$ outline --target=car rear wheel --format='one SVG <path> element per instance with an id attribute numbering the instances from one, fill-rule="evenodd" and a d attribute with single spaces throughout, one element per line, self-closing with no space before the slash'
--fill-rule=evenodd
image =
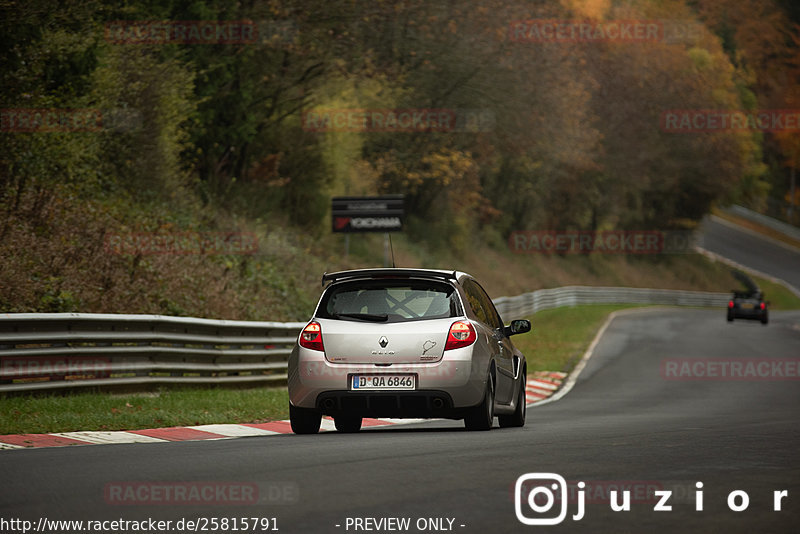
<path id="1" fill-rule="evenodd" d="M 494 416 L 494 381 L 491 374 L 487 381 L 487 387 L 483 401 L 477 406 L 472 409 L 465 419 L 465 426 L 467 430 L 474 431 L 481 431 L 490 430 L 493 424 Z"/>
<path id="2" fill-rule="evenodd" d="M 761 319 L 761 323 L 765 325 L 768 324 L 768 314 L 765 312 Z"/>
<path id="3" fill-rule="evenodd" d="M 339 416 L 334 416 L 334 423 L 337 431 L 345 433 L 351 433 L 358 432 L 362 425 L 362 417 L 347 415 L 343 415 Z"/>
<path id="4" fill-rule="evenodd" d="M 318 433 L 321 423 L 321 413 L 316 410 L 296 407 L 290 403 L 290 422 L 292 430 L 295 434 L 313 434 Z"/>
<path id="5" fill-rule="evenodd" d="M 526 374 L 523 373 L 518 396 L 516 409 L 514 413 L 510 415 L 499 415 L 498 420 L 500 427 L 504 428 L 509 427 L 520 427 L 524 426 L 526 418 L 526 406 L 527 402 L 526 395 Z"/>

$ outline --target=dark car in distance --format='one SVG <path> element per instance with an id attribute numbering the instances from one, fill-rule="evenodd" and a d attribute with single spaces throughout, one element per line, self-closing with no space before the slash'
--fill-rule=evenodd
<path id="1" fill-rule="evenodd" d="M 756 320 L 760 321 L 764 325 L 768 324 L 768 311 L 769 303 L 764 300 L 764 294 L 751 278 L 747 275 L 739 271 L 733 271 L 734 276 L 742 282 L 746 289 L 744 290 L 733 290 L 733 297 L 728 301 L 727 314 L 727 321 L 732 322 L 736 319 Z"/>

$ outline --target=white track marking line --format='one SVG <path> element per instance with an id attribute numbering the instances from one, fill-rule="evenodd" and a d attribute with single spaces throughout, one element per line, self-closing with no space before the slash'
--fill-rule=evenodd
<path id="1" fill-rule="evenodd" d="M 539 398 L 544 398 L 549 396 L 553 393 L 550 391 L 532 391 L 528 390 L 530 391 L 526 391 L 526 396 L 531 396 Z"/>
<path id="2" fill-rule="evenodd" d="M 326 418 L 322 418 L 320 429 L 322 431 L 335 431 L 336 429 L 334 421 L 331 419 Z"/>
<path id="3" fill-rule="evenodd" d="M 560 386 L 549 383 L 533 380 L 528 380 L 527 383 L 528 388 L 532 388 L 550 390 L 556 390 Z"/>
<path id="4" fill-rule="evenodd" d="M 50 433 L 49 435 L 83 441 L 94 444 L 142 443 L 162 443 L 168 441 L 161 439 L 152 437 L 123 431 L 78 431 L 76 432 Z"/>
<path id="5" fill-rule="evenodd" d="M 278 432 L 235 424 L 209 424 L 207 425 L 189 426 L 188 428 L 200 431 L 212 433 L 227 437 L 238 437 L 261 436 L 279 434 Z"/>
<path id="6" fill-rule="evenodd" d="M 439 420 L 437 419 L 406 419 L 384 418 L 380 418 L 380 420 L 385 422 L 388 424 L 411 424 L 432 421 Z"/>

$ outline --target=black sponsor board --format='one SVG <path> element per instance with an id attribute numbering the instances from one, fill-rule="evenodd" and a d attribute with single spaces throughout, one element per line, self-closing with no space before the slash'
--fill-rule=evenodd
<path id="1" fill-rule="evenodd" d="M 343 233 L 370 232 L 393 232 L 402 231 L 404 218 L 404 202 L 403 195 L 387 195 L 383 196 L 363 197 L 333 197 L 332 202 L 332 231 Z"/>

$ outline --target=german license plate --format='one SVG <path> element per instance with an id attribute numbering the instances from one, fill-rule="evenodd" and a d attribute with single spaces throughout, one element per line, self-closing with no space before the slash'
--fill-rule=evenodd
<path id="1" fill-rule="evenodd" d="M 354 391 L 367 390 L 415 390 L 415 375 L 411 374 L 403 375 L 382 375 L 351 375 L 350 380 L 350 389 Z"/>

